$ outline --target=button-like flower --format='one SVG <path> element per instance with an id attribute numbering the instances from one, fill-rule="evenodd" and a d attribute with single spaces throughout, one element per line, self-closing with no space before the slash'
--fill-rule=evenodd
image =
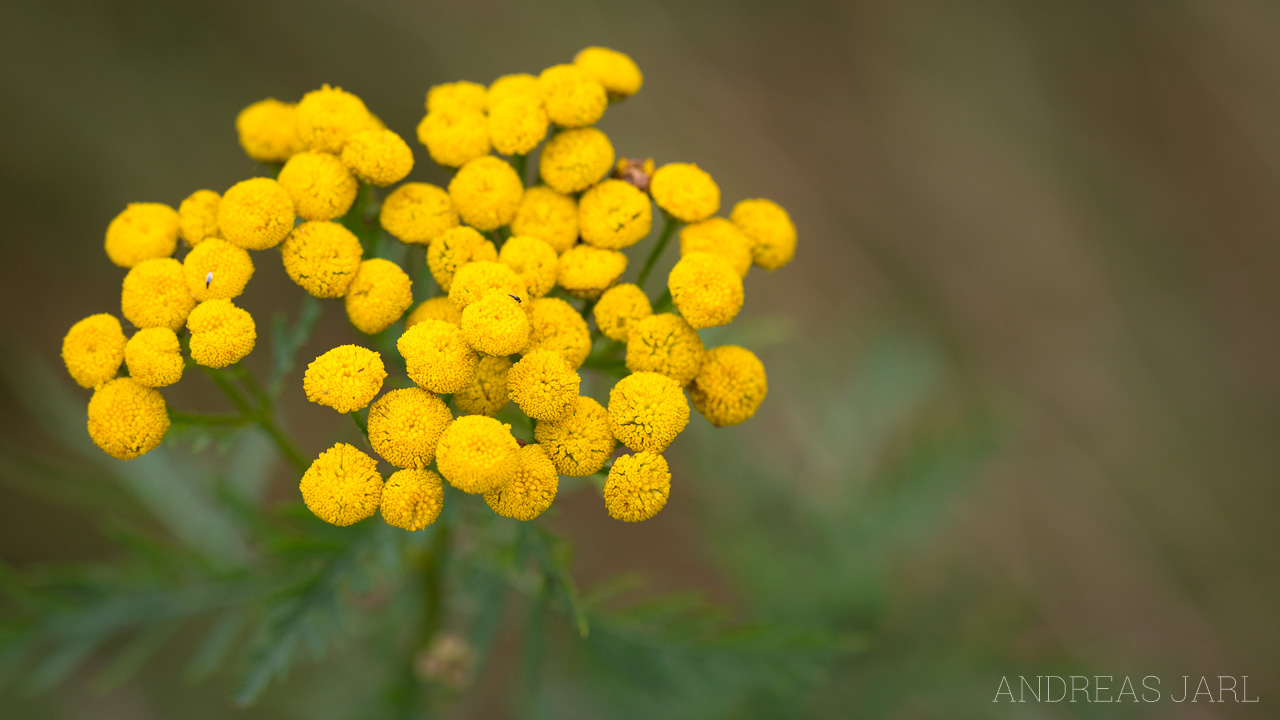
<path id="1" fill-rule="evenodd" d="M 433 462 L 440 437 L 453 418 L 451 411 L 438 396 L 421 388 L 413 387 L 390 391 L 373 403 L 368 414 L 368 437 L 375 452 L 392 464 L 404 468 L 425 468 Z"/>
<path id="2" fill-rule="evenodd" d="M 445 167 L 460 167 L 473 160 L 488 155 L 491 148 L 488 119 L 480 110 L 455 108 L 429 112 L 418 125 L 416 130 L 418 139 L 427 149 L 433 161 Z"/>
<path id="3" fill-rule="evenodd" d="M 626 181 L 614 179 L 608 179 L 586 191 L 579 201 L 579 224 L 583 241 L 600 248 L 617 250 L 632 246 L 649 235 L 652 222 L 652 210 L 650 197 Z"/>
<path id="4" fill-rule="evenodd" d="M 462 312 L 460 327 L 467 342 L 478 352 L 492 356 L 506 356 L 521 351 L 528 343 L 530 328 L 528 317 L 520 302 L 508 294 L 497 291 L 489 291 L 480 300 L 467 306 Z"/>
<path id="5" fill-rule="evenodd" d="M 489 135 L 494 151 L 506 155 L 521 155 L 529 153 L 539 145 L 547 134 L 549 122 L 541 97 L 537 95 L 512 93 L 495 102 L 491 100 L 487 122 Z"/>
<path id="6" fill-rule="evenodd" d="M 387 374 L 380 353 L 355 345 L 343 345 L 325 352 L 309 365 L 304 375 L 304 390 L 309 401 L 330 407 L 342 413 L 349 413 L 363 408 L 368 405 L 380 390 Z"/>
<path id="7" fill-rule="evenodd" d="M 406 330 L 427 319 L 434 319 L 457 325 L 461 323 L 461 312 L 457 307 L 448 297 L 442 296 L 428 299 L 419 304 L 405 319 Z"/>
<path id="8" fill-rule="evenodd" d="M 610 429 L 609 416 L 604 407 L 590 397 L 579 396 L 574 402 L 569 412 L 558 420 L 537 422 L 535 429 L 535 439 L 543 447 L 554 464 L 559 474 L 576 477 L 588 476 L 600 470 L 615 450 L 617 442 Z"/>
<path id="9" fill-rule="evenodd" d="M 634 323 L 628 337 L 625 361 L 627 368 L 635 372 L 644 371 L 660 373 L 674 379 L 682 386 L 687 385 L 698 373 L 705 351 L 705 346 L 695 330 L 680 316 L 669 313 L 648 316 Z"/>
<path id="10" fill-rule="evenodd" d="M 523 191 L 523 182 L 509 163 L 495 156 L 483 156 L 470 161 L 461 167 L 449 184 L 449 194 L 459 215 L 464 222 L 482 231 L 489 231 L 510 223 L 519 207 Z"/>
<path id="11" fill-rule="evenodd" d="M 386 129 L 370 129 L 353 134 L 342 150 L 341 162 L 362 181 L 380 187 L 388 186 L 400 181 L 412 170 L 414 163 L 412 151 L 406 142 L 396 133 Z"/>
<path id="12" fill-rule="evenodd" d="M 531 329 L 529 342 L 523 352 L 527 354 L 539 350 L 551 350 L 561 354 L 573 369 L 580 367 L 589 355 L 591 348 L 590 332 L 584 318 L 565 301 L 559 298 L 545 297 L 530 301 L 528 311 Z"/>
<path id="13" fill-rule="evenodd" d="M 640 287 L 630 283 L 614 285 L 602 295 L 592 311 L 597 325 L 605 336 L 614 340 L 626 342 L 632 329 L 637 322 L 652 315 L 652 308 L 648 298 Z"/>
<path id="14" fill-rule="evenodd" d="M 786 211 L 774 202 L 764 199 L 750 199 L 737 202 L 731 213 L 731 220 L 751 239 L 753 260 L 756 265 L 767 270 L 775 270 L 787 264 L 793 259 L 797 241 L 796 229 Z"/>
<path id="15" fill-rule="evenodd" d="M 251 104 L 240 112 L 235 122 L 240 144 L 249 158 L 265 163 L 281 163 L 289 159 L 294 153 L 302 151 L 304 147 L 298 135 L 296 105 L 282 102 L 273 98 L 269 98 Z"/>
<path id="16" fill-rule="evenodd" d="M 540 154 L 539 165 L 540 177 L 547 186 L 560 193 L 571 194 L 584 190 L 602 179 L 612 168 L 615 155 L 613 146 L 606 135 L 596 128 L 580 128 L 559 132 L 547 141 Z"/>
<path id="17" fill-rule="evenodd" d="M 538 420 L 558 420 L 570 412 L 578 396 L 581 379 L 560 353 L 548 350 L 537 350 L 527 354 L 511 368 L 507 380 L 510 397 L 528 417 Z"/>
<path id="18" fill-rule="evenodd" d="M 366 334 L 375 334 L 389 327 L 399 319 L 412 303 L 411 279 L 397 264 L 384 259 L 376 258 L 361 263 L 344 297 L 348 318 L 357 329 Z"/>
<path id="19" fill-rule="evenodd" d="M 421 530 L 435 521 L 442 511 L 444 496 L 443 481 L 435 471 L 423 469 L 403 469 L 392 474 L 383 485 L 380 504 L 381 514 L 388 525 L 410 531 Z"/>
<path id="20" fill-rule="evenodd" d="M 304 473 L 300 482 L 300 488 L 305 504 L 319 519 L 337 526 L 348 526 L 372 516 L 379 508 L 384 481 L 377 470 L 376 460 L 349 444 L 338 443 L 318 457 Z"/>
<path id="21" fill-rule="evenodd" d="M 717 216 L 683 227 L 680 232 L 680 248 L 682 256 L 695 252 L 711 252 L 725 257 L 740 277 L 745 278 L 752 264 L 752 241 L 734 224 L 728 220 Z"/>
<path id="22" fill-rule="evenodd" d="M 197 190 L 185 199 L 179 206 L 178 217 L 180 236 L 193 248 L 205 239 L 221 235 L 217 225 L 217 211 L 222 196 L 211 190 Z"/>
<path id="23" fill-rule="evenodd" d="M 459 226 L 445 231 L 433 239 L 427 248 L 426 261 L 433 277 L 445 293 L 449 292 L 454 276 L 458 269 L 469 263 L 477 261 L 496 261 L 499 256 L 492 242 L 488 240 L 475 229 L 467 226 Z"/>
<path id="24" fill-rule="evenodd" d="M 197 363 L 208 367 L 217 368 L 225 367 L 239 361 L 253 350 L 256 340 L 256 325 L 251 315 L 245 310 L 234 305 L 229 299 L 211 299 L 202 303 L 193 310 L 187 320 L 187 327 L 191 334 L 190 347 L 192 359 Z"/>
<path id="25" fill-rule="evenodd" d="M 736 425 L 753 416 L 767 395 L 768 389 L 765 368 L 757 356 L 745 348 L 729 345 L 711 349 L 707 352 L 700 371 L 689 387 L 689 394 L 694 408 L 716 427 Z"/>
<path id="26" fill-rule="evenodd" d="M 466 81 L 453 82 L 435 85 L 428 90 L 425 106 L 428 112 L 463 109 L 483 112 L 487 106 L 487 96 L 485 87 L 477 83 Z"/>
<path id="27" fill-rule="evenodd" d="M 559 257 L 558 282 L 566 291 L 578 298 L 597 298 L 606 290 L 618 281 L 626 269 L 628 260 L 626 255 L 619 251 L 604 249 L 585 244 L 580 244 L 571 248 Z"/>
<path id="28" fill-rule="evenodd" d="M 449 297 L 461 310 L 493 291 L 514 296 L 523 304 L 529 300 L 524 281 L 507 265 L 494 261 L 475 261 L 462 266 L 455 274 L 449 288 Z"/>
<path id="29" fill-rule="evenodd" d="M 177 212 L 167 205 L 159 203 L 131 203 L 111 221 L 106 232 L 104 247 L 109 259 L 118 266 L 131 268 L 148 259 L 167 258 L 176 250 L 179 231 L 179 217 Z"/>
<path id="30" fill-rule="evenodd" d="M 544 296 L 554 288 L 558 273 L 558 254 L 547 242 L 531 236 L 516 235 L 510 238 L 504 243 L 497 259 L 515 271 L 523 281 L 530 299 Z"/>
<path id="31" fill-rule="evenodd" d="M 634 61 L 624 53 L 602 47 L 589 47 L 580 51 L 574 58 L 574 64 L 583 69 L 603 85 L 611 98 L 625 98 L 639 91 L 643 83 L 642 73 Z"/>
<path id="32" fill-rule="evenodd" d="M 122 285 L 121 305 L 124 317 L 139 328 L 154 327 L 166 327 L 176 330 L 181 327 L 196 304 L 186 282 L 182 263 L 172 258 L 157 258 L 143 261 L 132 268 L 126 276 Z"/>
<path id="33" fill-rule="evenodd" d="M 88 431 L 95 444 L 114 459 L 125 460 L 137 458 L 158 446 L 171 425 L 164 399 L 159 392 L 140 383 L 132 378 L 118 378 L 99 385 L 88 403 Z"/>
<path id="34" fill-rule="evenodd" d="M 381 226 L 393 236 L 407 243 L 425 245 L 445 231 L 458 225 L 459 219 L 447 192 L 441 188 L 427 183 L 405 183 L 387 196 L 382 205 L 379 218 Z"/>
<path id="35" fill-rule="evenodd" d="M 475 380 L 479 356 L 463 338 L 460 328 L 456 325 L 433 319 L 424 319 L 405 331 L 397 341 L 397 348 L 405 360 L 409 377 L 419 386 L 432 392 L 445 394 L 458 392 L 470 386 Z"/>
<path id="36" fill-rule="evenodd" d="M 217 223 L 224 239 L 247 250 L 264 250 L 275 246 L 281 242 L 293 228 L 295 219 L 293 204 L 288 192 L 276 180 L 260 177 L 243 181 L 233 186 L 224 195 L 218 208 Z"/>
<path id="37" fill-rule="evenodd" d="M 594 124 L 603 116 L 608 104 L 607 94 L 604 86 L 590 73 L 575 65 L 564 64 L 549 67 L 539 75 L 539 84 L 549 119 L 556 124 L 568 128 L 580 128 Z"/>
<path id="38" fill-rule="evenodd" d="M 295 227 L 283 244 L 281 251 L 284 267 L 290 278 L 311 295 L 321 298 L 336 298 L 345 296 L 360 268 L 363 249 L 359 240 L 349 229 L 335 222 L 316 221 L 302 223 Z"/>
<path id="39" fill-rule="evenodd" d="M 288 193 L 293 203 L 295 214 L 305 220 L 331 220 L 345 215 L 355 201 L 360 186 L 352 172 L 334 155 L 322 152 L 308 151 L 296 154 L 290 158 L 278 175 L 277 181 Z"/>
<path id="40" fill-rule="evenodd" d="M 693 164 L 683 163 L 670 163 L 658 169 L 651 178 L 649 191 L 658 206 L 678 219 L 687 222 L 701 221 L 714 215 L 720 205 L 720 190 L 710 175 Z"/>
<path id="41" fill-rule="evenodd" d="M 643 451 L 632 455 L 625 455 L 618 458 L 611 467 L 604 489 L 605 506 L 611 518 L 628 522 L 638 522 L 654 517 L 665 505 L 669 497 L 671 476 L 666 458 L 655 452 Z"/>
<path id="42" fill-rule="evenodd" d="M 536 76 L 526 73 L 516 73 L 502 76 L 493 81 L 488 88 L 487 103 L 490 108 L 513 95 L 524 95 L 531 96 L 541 99 L 541 89 Z"/>
<path id="43" fill-rule="evenodd" d="M 64 338 L 62 346 L 62 357 L 70 375 L 76 383 L 85 388 L 93 388 L 115 377 L 124 358 L 126 339 L 119 320 L 110 314 L 100 313 L 84 318 L 73 325 Z"/>
<path id="44" fill-rule="evenodd" d="M 515 236 L 531 236 L 547 242 L 557 254 L 562 253 L 576 243 L 578 238 L 578 217 L 576 200 L 541 184 L 526 190 L 516 215 L 511 222 L 510 229 Z"/>
<path id="45" fill-rule="evenodd" d="M 707 252 L 695 252 L 684 255 L 676 264 L 668 276 L 668 287 L 672 294 L 673 303 L 690 325 L 696 329 L 726 325 L 734 319 L 743 306 L 744 294 L 742 280 L 729 261 L 721 255 Z"/>
<path id="46" fill-rule="evenodd" d="M 632 450 L 662 452 L 687 425 L 689 418 L 689 406 L 679 384 L 667 376 L 649 372 L 638 372 L 621 379 L 611 390 L 608 411 L 611 431 L 617 439 Z"/>
<path id="47" fill-rule="evenodd" d="M 519 445 L 510 432 L 510 426 L 487 416 L 469 415 L 455 419 L 442 434 L 437 450 L 437 466 L 440 472 L 451 485 L 467 493 L 484 494 L 501 488 L 513 478 L 519 465 Z"/>
<path id="48" fill-rule="evenodd" d="M 454 394 L 453 401 L 460 411 L 467 414 L 486 415 L 492 417 L 497 415 L 509 402 L 508 376 L 512 363 L 509 358 L 485 356 L 481 358 L 477 367 L 475 381 L 468 387 Z"/>
<path id="49" fill-rule="evenodd" d="M 297 106 L 297 136 L 309 150 L 336 154 L 340 153 L 350 137 L 358 132 L 375 127 L 377 124 L 360 98 L 337 87 L 331 87 L 326 84 L 320 89 L 306 93 Z"/>
<path id="50" fill-rule="evenodd" d="M 554 501 L 558 488 L 558 473 L 542 447 L 536 444 L 530 444 L 520 449 L 518 466 L 514 477 L 502 487 L 485 494 L 484 498 L 487 504 L 499 515 L 523 521 L 533 520 L 547 510 Z"/>
<path id="51" fill-rule="evenodd" d="M 210 237 L 188 252 L 182 263 L 186 286 L 194 299 L 199 302 L 214 298 L 231 299 L 241 294 L 254 273 L 254 265 L 247 251 L 224 240 Z"/>
<path id="52" fill-rule="evenodd" d="M 185 364 L 178 338 L 174 331 L 166 327 L 140 329 L 127 343 L 125 349 L 125 360 L 131 377 L 143 385 L 150 387 L 164 387 L 174 384 L 181 378 Z"/>

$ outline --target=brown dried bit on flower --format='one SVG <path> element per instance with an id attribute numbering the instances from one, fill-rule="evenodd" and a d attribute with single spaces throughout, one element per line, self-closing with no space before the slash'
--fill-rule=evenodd
<path id="1" fill-rule="evenodd" d="M 653 158 L 643 160 L 623 157 L 619 159 L 611 176 L 627 182 L 647 193 L 650 180 L 655 168 Z"/>

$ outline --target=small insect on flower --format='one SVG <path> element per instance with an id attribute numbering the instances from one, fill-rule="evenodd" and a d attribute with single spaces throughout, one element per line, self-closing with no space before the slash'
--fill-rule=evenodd
<path id="1" fill-rule="evenodd" d="M 213 278 L 213 271 L 209 271 L 206 276 L 205 281 L 206 289 L 208 289 L 210 285 Z"/>
<path id="2" fill-rule="evenodd" d="M 508 294 L 508 296 L 515 300 L 518 304 L 523 302 L 521 300 L 518 296 L 512 294 Z"/>

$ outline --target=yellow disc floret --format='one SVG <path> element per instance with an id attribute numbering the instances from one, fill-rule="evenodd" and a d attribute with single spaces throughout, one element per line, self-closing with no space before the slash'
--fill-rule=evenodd
<path id="1" fill-rule="evenodd" d="M 509 395 L 507 377 L 512 364 L 510 358 L 485 356 L 481 358 L 477 368 L 475 381 L 468 387 L 454 394 L 453 401 L 461 412 L 468 414 L 495 416 L 509 403 Z"/>
<path id="2" fill-rule="evenodd" d="M 616 460 L 610 470 L 603 492 L 607 513 L 614 519 L 629 522 L 644 521 L 656 515 L 665 505 L 669 497 L 671 477 L 668 464 L 664 457 L 656 452 L 643 451 L 632 455 L 623 455 Z"/>
<path id="3" fill-rule="evenodd" d="M 788 214 L 782 207 L 767 199 L 749 199 L 737 202 L 731 213 L 731 219 L 752 242 L 751 251 L 755 265 L 767 270 L 773 270 L 788 264 L 794 256 L 797 240 L 797 231 Z"/>
<path id="4" fill-rule="evenodd" d="M 397 134 L 387 129 L 371 129 L 356 133 L 350 137 L 342 152 L 341 159 L 344 165 L 362 181 L 380 187 L 389 186 L 403 179 L 413 169 L 414 159 L 410 146 Z"/>
<path id="5" fill-rule="evenodd" d="M 625 98 L 639 91 L 643 83 L 643 77 L 636 63 L 627 55 L 614 50 L 602 47 L 589 47 L 580 51 L 574 58 L 574 64 L 581 68 L 603 85 L 611 98 Z"/>
<path id="6" fill-rule="evenodd" d="M 588 476 L 600 470 L 614 451 L 617 442 L 611 431 L 607 411 L 594 399 L 580 395 L 574 402 L 569 412 L 559 420 L 537 422 L 535 429 L 535 439 L 546 451 L 559 473 L 566 476 L 581 477 Z"/>
<path id="7" fill-rule="evenodd" d="M 652 225 L 652 210 L 650 198 L 630 183 L 615 179 L 608 179 L 586 191 L 579 200 L 579 226 L 583 241 L 600 248 L 611 249 L 622 249 L 635 244 L 648 235 Z"/>
<path id="8" fill-rule="evenodd" d="M 194 247 L 207 238 L 219 236 L 217 221 L 217 211 L 222 196 L 211 190 L 198 190 L 183 200 L 178 209 L 179 231 L 181 236 L 189 245 Z"/>
<path id="9" fill-rule="evenodd" d="M 428 246 L 426 260 L 430 272 L 445 293 L 449 292 L 454 276 L 458 269 L 469 263 L 477 261 L 495 261 L 499 257 L 494 245 L 476 230 L 467 226 L 458 226 L 445 231 L 433 239 Z"/>
<path id="10" fill-rule="evenodd" d="M 514 477 L 519 466 L 519 445 L 510 432 L 510 426 L 490 417 L 469 414 L 454 420 L 441 436 L 437 450 L 437 466 L 440 472 L 451 485 L 467 493 L 484 494 L 501 488 Z"/>
<path id="11" fill-rule="evenodd" d="M 611 431 L 617 439 L 632 450 L 662 452 L 687 425 L 689 418 L 689 406 L 679 384 L 667 376 L 650 372 L 638 372 L 621 379 L 611 390 L 608 410 Z"/>
<path id="12" fill-rule="evenodd" d="M 491 83 L 488 89 L 487 98 L 489 108 L 514 95 L 523 95 L 532 96 L 541 99 L 541 91 L 537 77 L 526 73 L 504 75 Z"/>
<path id="13" fill-rule="evenodd" d="M 652 309 L 649 299 L 639 286 L 629 283 L 616 285 L 605 292 L 594 307 L 593 312 L 597 325 L 602 333 L 611 339 L 624 342 L 628 339 L 631 330 L 638 321 L 652 315 Z"/>
<path id="14" fill-rule="evenodd" d="M 606 290 L 616 283 L 627 268 L 627 256 L 620 251 L 604 249 L 585 244 L 580 244 L 571 248 L 560 256 L 558 272 L 558 283 L 573 296 L 580 298 L 597 298 Z"/>
<path id="15" fill-rule="evenodd" d="M 557 254 L 562 253 L 576 243 L 578 236 L 578 219 L 576 202 L 572 197 L 561 194 L 541 184 L 526 190 L 522 197 L 521 204 L 510 226 L 513 235 L 534 237 L 545 241 Z"/>
<path id="16" fill-rule="evenodd" d="M 488 132 L 494 150 L 498 153 L 506 155 L 522 155 L 531 152 L 546 136 L 548 128 L 548 118 L 540 96 L 528 94 L 518 94 L 512 93 L 495 102 L 491 102 L 488 117 Z"/>
<path id="17" fill-rule="evenodd" d="M 288 192 L 277 182 L 269 178 L 253 178 L 236 184 L 224 194 L 218 209 L 218 225 L 224 239 L 247 250 L 264 250 L 275 246 L 285 238 L 293 228 L 295 217 L 293 204 Z"/>
<path id="18" fill-rule="evenodd" d="M 765 368 L 757 356 L 746 348 L 729 345 L 711 349 L 707 352 L 700 371 L 689 387 L 689 394 L 694 408 L 716 427 L 736 425 L 753 416 L 766 396 L 768 389 Z"/>
<path id="19" fill-rule="evenodd" d="M 539 161 L 540 178 L 552 189 L 563 194 L 571 194 L 584 190 L 597 182 L 613 167 L 614 149 L 606 134 L 595 128 L 581 128 L 559 132 L 553 136 L 542 149 Z"/>
<path id="20" fill-rule="evenodd" d="M 402 316 L 412 303 L 411 279 L 397 264 L 387 260 L 376 258 L 361 263 L 345 295 L 345 306 L 349 320 L 359 330 L 367 334 L 375 334 L 391 326 Z"/>
<path id="21" fill-rule="evenodd" d="M 515 296 L 521 303 L 528 302 L 528 296 L 524 282 L 516 272 L 506 265 L 495 261 L 475 261 L 461 267 L 455 274 L 449 290 L 449 298 L 461 309 L 480 299 L 491 291 L 495 291 Z"/>
<path id="22" fill-rule="evenodd" d="M 225 299 L 212 299 L 202 303 L 191 312 L 187 322 L 187 327 L 191 334 L 190 347 L 192 359 L 197 363 L 209 367 L 218 368 L 225 367 L 239 361 L 253 350 L 256 340 L 256 326 L 252 317 L 248 312 Z"/>
<path id="23" fill-rule="evenodd" d="M 555 467 L 542 447 L 536 444 L 531 444 L 519 449 L 519 463 L 514 477 L 501 488 L 485 494 L 485 502 L 499 515 L 523 521 L 533 520 L 548 509 L 556 497 L 559 478 Z"/>
<path id="24" fill-rule="evenodd" d="M 76 383 L 85 388 L 92 388 L 115 377 L 124 358 L 126 339 L 119 320 L 110 314 L 102 313 L 84 318 L 73 325 L 64 338 L 62 348 L 62 357 L 69 373 Z"/>
<path id="25" fill-rule="evenodd" d="M 459 326 L 438 320 L 424 319 L 405 331 L 397 341 L 397 348 L 405 360 L 409 377 L 419 386 L 432 392 L 445 394 L 458 392 L 470 386 L 475 380 L 479 356 L 464 339 Z"/>
<path id="26" fill-rule="evenodd" d="M 549 350 L 537 350 L 527 354 L 511 368 L 507 379 L 510 397 L 528 417 L 538 420 L 558 420 L 570 412 L 578 396 L 581 379 L 560 353 Z"/>
<path id="27" fill-rule="evenodd" d="M 185 364 L 178 338 L 174 331 L 166 327 L 140 329 L 128 342 L 125 348 L 125 357 L 130 377 L 149 387 L 164 387 L 174 384 L 181 378 Z"/>
<path id="28" fill-rule="evenodd" d="M 148 259 L 170 257 L 176 249 L 179 230 L 179 214 L 167 205 L 159 203 L 131 203 L 111 221 L 106 232 L 104 247 L 109 259 L 118 266 L 131 268 Z"/>
<path id="29" fill-rule="evenodd" d="M 529 298 L 543 297 L 552 290 L 556 283 L 558 272 L 558 254 L 548 243 L 533 236 L 516 235 L 506 240 L 498 256 L 498 260 L 514 270 L 524 282 Z"/>
<path id="30" fill-rule="evenodd" d="M 695 252 L 711 252 L 722 256 L 728 261 L 739 276 L 745 278 L 752 264 L 752 242 L 735 224 L 723 218 L 714 217 L 683 227 L 680 232 L 680 247 L 682 256 Z"/>
<path id="31" fill-rule="evenodd" d="M 420 304 L 405 318 L 405 325 L 406 329 L 410 328 L 424 320 L 433 319 L 459 325 L 461 320 L 461 312 L 453 302 L 446 296 L 441 296 L 428 299 Z"/>
<path id="32" fill-rule="evenodd" d="M 705 346 L 695 330 L 680 316 L 670 313 L 663 313 L 642 318 L 633 324 L 628 338 L 625 362 L 628 369 L 634 372 L 643 371 L 660 373 L 674 379 L 682 386 L 687 385 L 696 375 L 701 365 L 705 351 Z"/>
<path id="33" fill-rule="evenodd" d="M 499 291 L 490 291 L 479 300 L 470 304 L 462 312 L 460 327 L 465 339 L 477 352 L 492 356 L 506 356 L 521 351 L 528 343 L 530 328 L 528 317 L 520 302 L 511 296 Z"/>
<path id="34" fill-rule="evenodd" d="M 463 221 L 481 231 L 489 231 L 510 223 L 519 207 L 524 185 L 513 168 L 504 160 L 489 155 L 469 161 L 461 167 L 449 184 L 449 194 L 458 213 Z"/>
<path id="35" fill-rule="evenodd" d="M 395 190 L 384 200 L 380 212 L 380 223 L 390 234 L 404 242 L 415 244 L 426 244 L 445 231 L 458 225 L 458 216 L 446 191 L 429 183 L 406 183 Z"/>
<path id="36" fill-rule="evenodd" d="M 249 105 L 240 112 L 235 121 L 240 144 L 249 158 L 264 163 L 281 163 L 304 148 L 298 136 L 296 105 L 269 98 Z"/>
<path id="37" fill-rule="evenodd" d="M 744 301 L 744 291 L 741 277 L 726 258 L 718 254 L 706 252 L 693 252 L 685 255 L 676 264 L 668 276 L 668 287 L 672 295 L 673 303 L 690 325 L 696 329 L 725 325 L 732 321 L 741 309 Z"/>
<path id="38" fill-rule="evenodd" d="M 580 128 L 594 124 L 604 113 L 608 103 L 606 90 L 599 80 L 578 66 L 564 64 L 548 68 L 539 75 L 539 83 L 549 119 L 556 124 L 568 128 Z"/>
<path id="39" fill-rule="evenodd" d="M 310 294 L 320 298 L 337 298 L 345 295 L 360 268 L 363 249 L 359 240 L 349 229 L 335 222 L 318 221 L 299 224 L 286 239 L 281 250 L 284 267 L 290 278 Z"/>
<path id="40" fill-rule="evenodd" d="M 676 218 L 686 222 L 697 222 L 712 216 L 720 207 L 720 190 L 710 175 L 693 164 L 685 163 L 670 163 L 658 169 L 651 178 L 649 191 L 658 206 Z"/>
<path id="41" fill-rule="evenodd" d="M 435 471 L 423 469 L 404 469 L 393 473 L 383 486 L 380 504 L 381 514 L 388 525 L 410 531 L 421 530 L 435 521 L 442 511 L 444 498 L 443 481 Z"/>
<path id="42" fill-rule="evenodd" d="M 154 327 L 167 327 L 174 330 L 180 329 L 196 303 L 186 282 L 182 263 L 172 258 L 159 258 L 144 261 L 133 267 L 125 277 L 122 287 L 122 310 L 125 318 L 139 328 Z"/>
<path id="43" fill-rule="evenodd" d="M 527 354 L 539 350 L 552 350 L 562 355 L 572 368 L 579 368 L 590 353 L 591 345 L 590 333 L 585 319 L 567 302 L 559 298 L 544 297 L 530 301 L 528 312 L 531 328 L 529 343 L 523 352 Z"/>
<path id="44" fill-rule="evenodd" d="M 430 88 L 427 93 L 425 106 L 428 112 L 462 109 L 483 112 L 487 105 L 487 96 L 485 86 L 467 80 L 436 85 Z"/>
<path id="45" fill-rule="evenodd" d="M 377 461 L 348 443 L 339 443 L 321 453 L 306 471 L 301 479 L 300 488 L 305 504 L 319 519 L 337 526 L 348 526 L 372 516 L 379 508 L 384 481 L 377 470 Z"/>
<path id="46" fill-rule="evenodd" d="M 427 149 L 433 161 L 445 167 L 460 167 L 472 160 L 489 154 L 491 146 L 487 117 L 480 110 L 466 109 L 447 109 L 428 113 L 417 127 L 417 138 Z"/>
<path id="47" fill-rule="evenodd" d="M 342 345 L 326 352 L 309 364 L 304 375 L 304 390 L 309 401 L 332 408 L 344 414 L 362 409 L 370 403 L 380 390 L 387 375 L 384 364 L 379 353 L 357 345 Z"/>
<path id="48" fill-rule="evenodd" d="M 377 126 L 375 121 L 360 98 L 350 93 L 326 84 L 320 89 L 306 93 L 297 106 L 297 134 L 302 143 L 310 150 L 335 154 L 340 153 L 350 137 L 356 133 Z"/>
<path id="49" fill-rule="evenodd" d="M 290 158 L 278 175 L 277 182 L 289 193 L 296 215 L 306 220 L 331 220 L 345 215 L 355 201 L 360 186 L 352 172 L 334 155 L 322 152 L 308 151 L 296 154 Z"/>
<path id="50" fill-rule="evenodd" d="M 214 298 L 230 299 L 240 295 L 253 275 L 254 266 L 248 252 L 244 249 L 219 238 L 209 238 L 191 250 L 183 260 L 184 278 L 188 289 L 195 300 L 200 302 Z"/>
<path id="51" fill-rule="evenodd" d="M 88 405 L 88 432 L 95 444 L 114 459 L 125 460 L 137 458 L 158 446 L 170 427 L 170 420 L 164 399 L 159 392 L 140 383 L 132 378 L 117 378 L 97 387 Z"/>
<path id="52" fill-rule="evenodd" d="M 369 411 L 367 424 L 369 440 L 374 450 L 391 464 L 404 468 L 425 468 L 433 462 L 440 437 L 453 418 L 451 411 L 438 396 L 421 388 L 412 387 L 390 391 L 374 402 Z"/>

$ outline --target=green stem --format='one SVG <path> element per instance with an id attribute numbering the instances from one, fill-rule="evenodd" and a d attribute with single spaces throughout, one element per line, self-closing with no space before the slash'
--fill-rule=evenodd
<path id="1" fill-rule="evenodd" d="M 636 283 L 642 289 L 655 263 L 666 247 L 679 224 L 678 220 L 664 211 L 665 223 L 659 239 L 643 265 Z"/>
<path id="2" fill-rule="evenodd" d="M 528 159 L 527 155 L 515 155 L 512 159 L 513 166 L 521 181 L 522 185 L 528 188 L 529 184 L 526 178 Z"/>
<path id="3" fill-rule="evenodd" d="M 349 413 L 350 416 L 366 438 L 368 438 L 368 430 L 367 421 L 360 415 L 359 411 L 353 411 Z"/>
<path id="4" fill-rule="evenodd" d="M 439 525 L 423 566 L 424 598 L 420 643 L 421 647 L 428 648 L 442 624 L 443 614 L 443 584 L 444 558 L 448 555 L 451 539 L 451 530 L 442 517 Z"/>
<path id="5" fill-rule="evenodd" d="M 660 297 L 653 302 L 652 308 L 654 313 L 661 313 L 669 311 L 674 307 L 671 293 L 669 286 Z"/>
<path id="6" fill-rule="evenodd" d="M 288 462 L 299 472 L 305 472 L 310 463 L 280 429 L 275 423 L 269 411 L 269 406 L 254 410 L 224 372 L 215 369 L 201 366 L 219 388 L 225 393 L 242 415 L 250 418 L 265 431 Z"/>
<path id="7" fill-rule="evenodd" d="M 170 422 L 193 425 L 236 426 L 250 421 L 250 419 L 242 415 L 229 415 L 190 413 L 169 410 Z"/>

